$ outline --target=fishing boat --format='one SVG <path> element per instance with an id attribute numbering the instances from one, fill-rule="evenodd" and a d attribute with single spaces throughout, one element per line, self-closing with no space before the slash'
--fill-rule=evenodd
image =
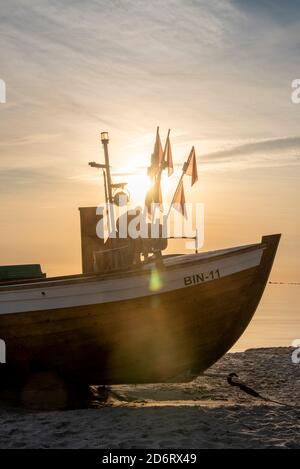
<path id="1" fill-rule="evenodd" d="M 91 384 L 111 384 L 169 382 L 188 381 L 208 368 L 228 351 L 244 332 L 255 312 L 268 280 L 280 238 L 279 234 L 263 236 L 260 242 L 216 251 L 178 255 L 163 255 L 161 251 L 162 239 L 153 241 L 152 255 L 137 263 L 116 255 L 125 250 L 127 245 L 109 244 L 100 253 L 94 236 L 86 237 L 86 223 L 82 223 L 83 274 L 46 278 L 39 269 L 32 268 L 27 276 L 22 268 L 20 278 L 0 279 L 0 337 L 6 344 L 6 366 L 24 380 L 34 372 L 50 371 L 68 382 Z M 113 185 L 111 181 L 109 158 L 107 149 L 108 137 L 104 136 L 105 164 L 93 166 L 103 170 L 107 202 L 114 202 L 114 189 L 123 190 L 125 185 Z M 162 164 L 158 163 L 159 170 L 155 183 L 159 181 Z M 99 262 L 91 262 L 97 253 Z M 86 211 L 82 211 L 82 221 L 86 216 Z M 152 157 L 152 173 L 155 162 Z M 167 153 L 164 149 L 162 161 Z"/>

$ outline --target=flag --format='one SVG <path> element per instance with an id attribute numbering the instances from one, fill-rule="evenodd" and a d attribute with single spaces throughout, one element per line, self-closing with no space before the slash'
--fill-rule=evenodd
<path id="1" fill-rule="evenodd" d="M 188 160 L 185 166 L 185 174 L 191 176 L 191 186 L 195 185 L 194 184 L 198 179 L 197 165 L 195 151 L 194 147 L 192 147 Z"/>
<path id="2" fill-rule="evenodd" d="M 178 186 L 173 198 L 171 205 L 173 205 L 175 209 L 182 213 L 184 216 L 185 214 L 185 209 L 184 211 L 185 201 L 185 197 L 184 190 L 183 181 L 181 181 Z"/>
<path id="3" fill-rule="evenodd" d="M 156 138 L 153 152 L 151 156 L 151 165 L 148 169 L 148 176 L 153 179 L 155 178 L 159 171 L 160 164 L 163 160 L 164 156 L 164 152 L 163 151 L 159 133 L 159 127 L 157 127 Z"/>
<path id="4" fill-rule="evenodd" d="M 150 176 L 153 184 L 146 194 L 145 203 L 148 213 L 148 215 L 151 214 L 152 204 L 160 204 L 160 208 L 162 211 L 162 196 L 160 182 L 160 173 L 163 166 L 165 153 L 163 150 L 159 133 L 159 127 L 157 127 L 156 138 L 155 142 L 154 149 L 151 159 L 151 165 L 148 169 L 148 176 Z"/>
<path id="5" fill-rule="evenodd" d="M 166 147 L 165 153 L 166 153 L 165 159 L 168 170 L 168 176 L 170 176 L 173 174 L 174 170 L 173 165 L 172 153 L 170 141 L 169 135 L 167 138 Z"/>
<path id="6" fill-rule="evenodd" d="M 156 139 L 154 147 L 154 151 L 152 157 L 152 164 L 157 168 L 160 163 L 162 162 L 163 158 L 163 151 L 160 137 L 159 132 L 159 127 L 157 127 Z"/>

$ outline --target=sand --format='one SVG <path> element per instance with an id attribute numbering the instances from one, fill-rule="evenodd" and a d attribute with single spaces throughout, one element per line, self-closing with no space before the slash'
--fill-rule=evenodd
<path id="1" fill-rule="evenodd" d="M 3 401 L 0 405 L 0 448 L 7 448 L 146 448 L 160 448 L 164 449 L 183 448 L 300 448 L 300 365 L 293 364 L 291 360 L 292 348 L 269 348 L 267 349 L 253 349 L 240 353 L 229 353 L 203 375 L 189 383 L 124 386 L 114 386 L 110 391 L 108 400 L 104 405 L 100 401 L 97 387 L 93 387 L 94 397 L 89 403 L 89 408 L 60 411 L 35 411 L 9 406 Z M 242 380 L 264 396 L 296 407 L 286 407 L 252 398 L 238 389 L 228 385 L 226 375 L 231 372 L 236 372 Z"/>

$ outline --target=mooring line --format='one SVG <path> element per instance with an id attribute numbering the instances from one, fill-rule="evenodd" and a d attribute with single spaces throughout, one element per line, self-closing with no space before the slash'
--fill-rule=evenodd
<path id="1" fill-rule="evenodd" d="M 297 410 L 299 410 L 300 408 L 299 406 L 285 403 L 265 397 L 252 388 L 251 388 L 239 380 L 238 375 L 235 373 L 226 374 L 220 373 L 204 373 L 200 376 L 206 377 L 227 379 L 228 384 L 232 386 L 237 387 L 242 391 L 247 394 L 255 398 L 260 399 L 266 402 L 270 402 L 282 406 Z M 236 380 L 233 378 L 237 378 Z"/>
<path id="2" fill-rule="evenodd" d="M 292 285 L 299 286 L 300 284 L 300 282 L 280 282 L 270 281 L 267 283 L 275 285 Z"/>

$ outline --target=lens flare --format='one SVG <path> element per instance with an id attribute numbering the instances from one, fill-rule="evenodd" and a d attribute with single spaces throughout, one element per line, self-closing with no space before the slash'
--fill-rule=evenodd
<path id="1" fill-rule="evenodd" d="M 158 291 L 162 288 L 163 284 L 163 280 L 161 276 L 159 271 L 155 268 L 154 267 L 151 271 L 149 285 L 149 290 L 154 292 Z"/>

